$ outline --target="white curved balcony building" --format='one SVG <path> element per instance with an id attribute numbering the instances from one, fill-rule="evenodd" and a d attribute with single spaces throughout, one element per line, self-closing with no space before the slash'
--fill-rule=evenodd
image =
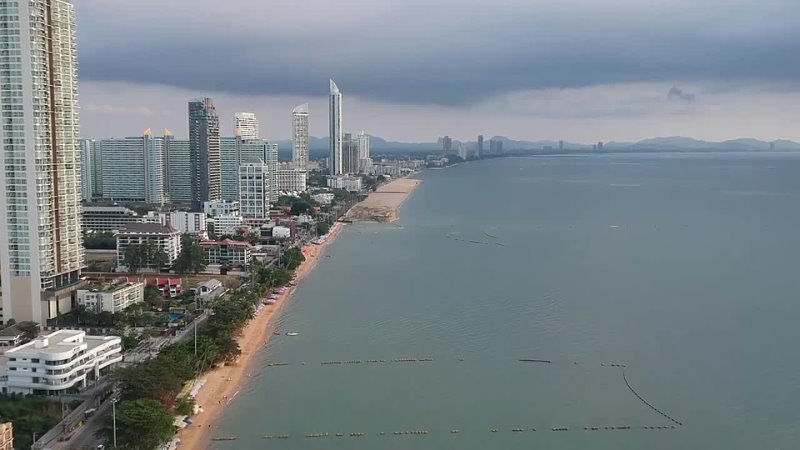
<path id="1" fill-rule="evenodd" d="M 4 373 L 0 386 L 3 392 L 31 394 L 54 395 L 70 390 L 76 390 L 86 386 L 87 380 L 95 380 L 108 371 L 109 366 L 122 361 L 121 346 L 121 338 L 116 336 L 87 336 L 83 330 L 60 330 L 47 335 L 38 337 L 30 342 L 11 349 L 5 352 Z"/>

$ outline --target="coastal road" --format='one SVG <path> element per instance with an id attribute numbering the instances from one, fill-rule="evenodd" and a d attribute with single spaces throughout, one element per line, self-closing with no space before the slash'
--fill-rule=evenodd
<path id="1" fill-rule="evenodd" d="M 47 448 L 54 450 L 69 450 L 96 449 L 97 445 L 104 443 L 104 439 L 96 437 L 95 434 L 100 428 L 103 422 L 103 417 L 108 414 L 111 414 L 111 397 L 97 407 L 96 413 L 90 418 L 86 422 L 83 426 L 75 430 L 71 438 L 67 441 L 56 441 Z"/>

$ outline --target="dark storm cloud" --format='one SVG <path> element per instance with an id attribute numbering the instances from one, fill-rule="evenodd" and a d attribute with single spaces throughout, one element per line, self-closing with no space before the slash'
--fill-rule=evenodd
<path id="1" fill-rule="evenodd" d="M 648 3 L 630 0 L 588 1 L 515 1 L 479 2 L 442 0 L 437 2 L 373 0 L 332 2 L 328 0 L 260 1 L 140 0 L 122 3 L 99 0 L 77 0 L 80 47 L 80 71 L 82 80 L 164 84 L 201 92 L 218 91 L 248 95 L 325 95 L 328 77 L 334 77 L 346 94 L 395 103 L 456 105 L 472 104 L 496 95 L 527 89 L 578 87 L 615 83 L 685 80 L 733 83 L 784 84 L 800 78 L 800 3 L 793 0 L 740 1 L 736 0 L 656 0 Z M 670 93 L 668 97 L 689 100 L 689 93 Z"/>

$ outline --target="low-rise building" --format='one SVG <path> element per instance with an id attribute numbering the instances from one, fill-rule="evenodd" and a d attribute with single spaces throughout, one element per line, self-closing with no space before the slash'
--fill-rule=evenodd
<path id="1" fill-rule="evenodd" d="M 346 190 L 350 192 L 357 192 L 361 190 L 361 177 L 343 176 L 330 176 L 327 180 L 328 187 L 335 189 L 342 189 Z"/>
<path id="2" fill-rule="evenodd" d="M 121 346 L 121 338 L 117 336 L 87 336 L 83 330 L 60 330 L 41 336 L 30 342 L 13 348 L 6 351 L 3 370 L 5 377 L 0 383 L 3 392 L 12 393 L 47 395 L 54 395 L 76 390 L 86 386 L 88 380 L 96 380 L 108 371 L 110 366 L 122 361 Z"/>
<path id="3" fill-rule="evenodd" d="M 325 192 L 321 192 L 323 193 L 318 193 L 311 196 L 313 200 L 323 205 L 327 205 L 331 204 L 335 197 L 334 193 Z"/>
<path id="4" fill-rule="evenodd" d="M 165 252 L 168 260 L 166 266 L 171 266 L 178 257 L 181 251 L 181 233 L 172 226 L 153 223 L 131 223 L 117 234 L 117 266 L 120 271 L 127 271 L 128 268 L 125 262 L 125 253 L 127 248 L 131 245 L 140 245 L 151 242 Z M 161 268 L 150 264 L 145 264 L 141 269 L 154 271 Z"/>
<path id="5" fill-rule="evenodd" d="M 119 230 L 125 227 L 127 224 L 140 222 L 142 218 L 134 211 L 124 207 L 118 206 L 83 206 L 81 212 L 82 230 L 85 232 L 109 232 Z"/>
<path id="6" fill-rule="evenodd" d="M 280 192 L 305 192 L 307 188 L 307 171 L 300 169 L 278 169 L 276 172 L 274 181 L 276 190 Z"/>
<path id="7" fill-rule="evenodd" d="M 244 227 L 244 218 L 237 214 L 230 214 L 228 215 L 221 215 L 213 218 L 214 230 L 215 235 L 219 236 L 226 235 L 232 235 L 236 233 L 236 231 Z"/>
<path id="8" fill-rule="evenodd" d="M 208 201 L 204 203 L 204 213 L 213 218 L 224 215 L 238 215 L 240 210 L 240 205 L 238 201 L 224 200 L 218 201 Z"/>
<path id="9" fill-rule="evenodd" d="M 20 330 L 16 324 L 14 324 L 0 330 L 0 346 L 15 346 L 19 344 L 23 338 L 25 334 L 22 330 Z"/>
<path id="10" fill-rule="evenodd" d="M 213 300 L 223 294 L 226 290 L 222 282 L 216 279 L 211 279 L 206 281 L 199 283 L 194 290 L 195 295 L 200 302 L 205 302 Z"/>
<path id="11" fill-rule="evenodd" d="M 87 289 L 82 289 L 77 291 L 77 301 L 78 305 L 84 306 L 87 310 L 99 313 L 104 312 L 117 313 L 122 311 L 132 305 L 144 301 L 144 283 L 139 281 L 129 282 L 126 277 L 111 283 L 90 285 Z"/>
<path id="12" fill-rule="evenodd" d="M 207 231 L 206 214 L 199 212 L 173 211 L 169 212 L 150 212 L 145 218 L 145 222 L 155 223 L 159 223 L 163 225 L 168 225 L 182 233 L 186 233 L 204 235 Z"/>
<path id="13" fill-rule="evenodd" d="M 166 277 L 148 277 L 144 280 L 147 286 L 156 286 L 165 298 L 175 298 L 181 296 L 183 293 L 181 277 L 172 278 Z"/>
<path id="14" fill-rule="evenodd" d="M 271 229 L 273 238 L 284 239 L 291 237 L 291 230 L 289 227 L 281 226 L 275 226 Z"/>
<path id="15" fill-rule="evenodd" d="M 207 265 L 234 265 L 246 268 L 250 265 L 252 257 L 252 245 L 247 242 L 236 241 L 228 239 L 218 241 L 200 241 L 199 244 L 203 249 L 205 253 L 205 261 Z"/>

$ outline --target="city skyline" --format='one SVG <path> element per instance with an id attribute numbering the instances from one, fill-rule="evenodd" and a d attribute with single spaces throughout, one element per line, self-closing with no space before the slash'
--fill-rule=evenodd
<path id="1" fill-rule="evenodd" d="M 78 2 L 82 106 L 84 137 L 124 137 L 130 130 L 172 128 L 178 136 L 185 136 L 181 104 L 191 97 L 208 96 L 217 99 L 223 130 L 231 130 L 232 113 L 251 110 L 262 120 L 262 135 L 274 140 L 291 138 L 291 123 L 284 117 L 296 105 L 309 102 L 311 111 L 324 112 L 326 104 L 325 80 L 335 78 L 348 92 L 348 121 L 392 141 L 431 141 L 445 133 L 462 140 L 481 132 L 520 140 L 563 139 L 571 142 L 632 141 L 650 137 L 679 135 L 717 141 L 745 137 L 800 140 L 800 131 L 792 118 L 800 114 L 799 64 L 795 60 L 800 4 L 786 0 L 751 2 L 659 0 L 645 4 L 631 0 L 566 4 L 552 0 L 524 2 L 499 1 L 486 4 L 441 0 L 427 4 L 424 19 L 415 14 L 415 3 L 378 0 L 365 9 L 361 1 L 272 4 L 243 0 L 239 9 L 212 2 L 174 0 L 166 10 L 154 0 L 119 5 L 96 0 Z M 239 14 L 243 10 L 266 17 L 265 26 L 242 25 Z M 173 28 L 142 27 L 154 9 Z M 172 56 L 154 68 L 137 63 L 153 54 Z M 310 135 L 326 136 L 326 123 L 312 118 Z M 300 24 L 306 31 L 300 39 L 295 31 Z M 369 60 L 371 64 L 352 64 L 357 59 Z M 256 61 L 244 70 L 242 61 Z M 199 30 L 213 34 L 210 42 Z"/>

